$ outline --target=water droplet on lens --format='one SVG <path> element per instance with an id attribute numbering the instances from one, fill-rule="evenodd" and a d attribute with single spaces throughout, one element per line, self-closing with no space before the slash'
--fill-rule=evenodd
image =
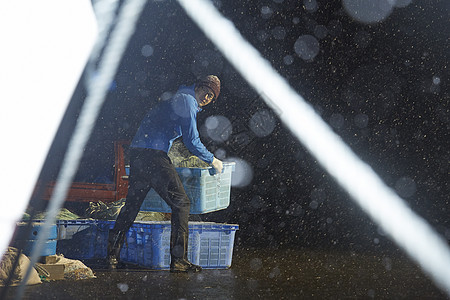
<path id="1" fill-rule="evenodd" d="M 310 208 L 313 209 L 317 209 L 319 204 L 317 201 L 311 201 L 309 205 Z"/>
<path id="2" fill-rule="evenodd" d="M 205 124 L 207 130 L 206 130 L 209 137 L 215 141 L 220 142 L 225 142 L 230 136 L 232 132 L 232 124 L 226 117 L 218 115 L 220 116 L 211 116 L 206 119 Z"/>
<path id="3" fill-rule="evenodd" d="M 269 35 L 266 31 L 262 30 L 261 30 L 257 32 L 257 37 L 259 41 L 264 42 L 269 36 Z"/>
<path id="4" fill-rule="evenodd" d="M 250 262 L 250 268 L 255 271 L 258 271 L 262 266 L 262 260 L 259 258 L 253 258 Z"/>
<path id="5" fill-rule="evenodd" d="M 318 7 L 316 0 L 304 0 L 303 3 L 304 8 L 309 12 L 312 13 L 316 11 L 317 11 Z"/>
<path id="6" fill-rule="evenodd" d="M 362 113 L 361 114 L 357 114 L 354 118 L 354 122 L 357 127 L 362 128 L 366 128 L 368 124 L 369 119 L 367 115 Z"/>
<path id="7" fill-rule="evenodd" d="M 294 59 L 292 55 L 286 55 L 283 59 L 284 63 L 287 65 L 291 65 L 294 61 Z"/>
<path id="8" fill-rule="evenodd" d="M 337 129 L 339 129 L 343 127 L 344 123 L 344 117 L 340 114 L 332 114 L 329 121 L 331 126 Z"/>
<path id="9" fill-rule="evenodd" d="M 323 25 L 316 25 L 314 29 L 314 35 L 319 39 L 324 39 L 328 34 L 328 29 Z"/>
<path id="10" fill-rule="evenodd" d="M 394 6 L 397 7 L 405 7 L 409 5 L 410 3 L 411 5 L 412 0 L 395 0 L 394 2 Z"/>
<path id="11" fill-rule="evenodd" d="M 432 80 L 434 85 L 439 85 L 441 83 L 441 79 L 437 76 L 433 76 L 433 79 Z"/>
<path id="12" fill-rule="evenodd" d="M 294 49 L 298 56 L 305 60 L 305 61 L 309 61 L 315 58 L 319 52 L 320 48 L 318 40 L 313 36 L 309 35 L 301 35 L 297 40 L 294 45 Z"/>
<path id="13" fill-rule="evenodd" d="M 214 153 L 214 154 L 218 159 L 222 160 L 226 158 L 226 150 L 222 148 L 217 149 Z"/>
<path id="14" fill-rule="evenodd" d="M 395 184 L 395 188 L 398 194 L 402 197 L 406 198 L 411 197 L 415 193 L 417 188 L 414 180 L 408 177 L 401 177 Z"/>
<path id="15" fill-rule="evenodd" d="M 146 57 L 148 57 L 152 55 L 153 55 L 154 51 L 153 47 L 152 47 L 149 45 L 144 45 L 141 50 L 141 54 Z"/>
<path id="16" fill-rule="evenodd" d="M 261 9 L 262 18 L 267 19 L 271 17 L 273 13 L 273 11 L 270 7 L 266 6 L 263 6 Z"/>
<path id="17" fill-rule="evenodd" d="M 118 283 L 117 286 L 123 293 L 127 292 L 129 288 L 128 284 L 124 283 Z"/>
<path id="18" fill-rule="evenodd" d="M 286 30 L 283 28 L 285 27 L 277 26 L 274 28 L 273 28 L 271 32 L 275 39 L 279 40 L 283 40 L 285 38 L 286 34 Z"/>
<path id="19" fill-rule="evenodd" d="M 244 187 L 251 183 L 251 182 L 253 178 L 253 169 L 249 163 L 244 160 L 240 158 L 234 157 L 230 157 L 225 160 L 225 161 L 230 162 L 234 162 L 236 163 L 234 172 L 233 173 L 231 185 L 234 187 Z"/>
<path id="20" fill-rule="evenodd" d="M 264 137 L 270 134 L 271 134 L 275 127 L 275 120 L 270 111 L 266 110 L 258 110 L 252 117 L 249 122 L 249 126 L 254 133 L 258 136 L 260 137 Z"/>
<path id="21" fill-rule="evenodd" d="M 379 22 L 383 20 L 388 16 L 389 16 L 393 9 L 393 3 L 396 1 L 388 0 L 343 0 L 342 4 L 345 10 L 349 16 L 358 21 L 362 23 L 368 24 L 375 23 Z"/>

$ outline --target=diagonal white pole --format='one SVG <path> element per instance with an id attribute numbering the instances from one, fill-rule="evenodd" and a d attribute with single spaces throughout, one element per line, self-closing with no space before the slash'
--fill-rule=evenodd
<path id="1" fill-rule="evenodd" d="M 21 299 L 24 292 L 24 284 L 31 273 L 31 269 L 37 261 L 41 250 L 59 211 L 63 204 L 73 180 L 83 154 L 83 150 L 92 132 L 103 104 L 110 85 L 116 73 L 123 55 L 130 39 L 135 30 L 137 22 L 146 3 L 146 0 L 126 0 L 117 19 L 117 23 L 99 66 L 98 76 L 94 82 L 87 86 L 88 94 L 81 110 L 79 118 L 73 134 L 69 142 L 68 148 L 63 160 L 60 173 L 58 175 L 54 191 L 50 199 L 46 213 L 45 220 L 33 249 L 30 259 L 31 262 L 21 286 L 16 295 L 16 299 Z"/>
<path id="2" fill-rule="evenodd" d="M 358 158 L 352 151 L 329 127 L 315 112 L 313 108 L 299 95 L 286 82 L 257 51 L 241 35 L 232 22 L 222 16 L 209 0 L 177 0 L 191 18 L 255 90 L 263 97 L 266 102 L 278 115 L 283 122 L 320 163 L 351 196 L 354 200 L 398 245 L 430 275 L 434 282 L 450 296 L 450 251 L 446 243 L 432 228 L 427 222 L 414 213 L 396 193 L 386 186 L 374 171 L 365 163 Z"/>

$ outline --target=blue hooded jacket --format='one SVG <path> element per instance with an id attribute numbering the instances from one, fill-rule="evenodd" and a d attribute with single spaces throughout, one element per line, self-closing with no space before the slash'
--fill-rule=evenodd
<path id="1" fill-rule="evenodd" d="M 130 146 L 134 148 L 147 148 L 165 151 L 168 154 L 174 140 L 181 136 L 183 137 L 183 142 L 190 152 L 207 163 L 212 163 L 214 157 L 201 142 L 197 128 L 197 114 L 201 109 L 198 104 L 195 97 L 195 85 L 190 86 L 181 86 L 175 95 L 167 101 L 162 101 L 155 107 L 151 109 L 141 123 L 139 128 Z"/>

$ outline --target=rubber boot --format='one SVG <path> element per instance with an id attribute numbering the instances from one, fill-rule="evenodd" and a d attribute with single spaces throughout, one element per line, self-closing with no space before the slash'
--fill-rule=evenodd
<path id="1" fill-rule="evenodd" d="M 192 263 L 185 259 L 172 259 L 170 267 L 170 272 L 173 273 L 184 273 L 191 272 L 195 273 L 200 272 L 202 271 L 202 267 L 197 265 L 192 264 Z"/>
<path id="2" fill-rule="evenodd" d="M 171 234 L 171 256 L 170 273 L 181 273 L 194 272 L 194 273 L 202 271 L 202 267 L 195 265 L 188 261 L 187 257 L 188 249 L 188 233 L 180 232 L 174 232 L 174 234 Z"/>
<path id="3" fill-rule="evenodd" d="M 119 262 L 120 254 L 124 242 L 125 236 L 125 232 L 123 231 L 115 231 L 113 229 L 109 230 L 108 240 L 107 253 L 107 259 L 108 265 L 111 270 L 117 269 L 117 266 Z"/>

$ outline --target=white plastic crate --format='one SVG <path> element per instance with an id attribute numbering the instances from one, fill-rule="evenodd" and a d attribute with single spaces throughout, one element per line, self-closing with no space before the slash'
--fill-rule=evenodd
<path id="1" fill-rule="evenodd" d="M 191 202 L 190 214 L 201 214 L 215 211 L 227 208 L 230 204 L 231 182 L 231 177 L 235 167 L 235 162 L 223 164 L 224 168 L 222 174 L 215 174 L 214 168 L 176 168 L 185 189 L 187 195 Z M 140 209 L 143 211 L 152 211 L 170 213 L 171 209 L 161 197 L 152 189 L 147 195 Z"/>
<path id="2" fill-rule="evenodd" d="M 201 266 L 207 269 L 226 269 L 231 267 L 233 250 L 236 230 L 240 227 L 236 224 L 227 224 L 208 222 L 189 222 L 189 232 L 188 259 L 193 263 Z M 166 221 L 151 221 L 147 222 L 135 222 L 127 236 L 127 242 L 124 246 L 121 253 L 121 259 L 126 262 L 130 262 L 153 269 L 169 269 L 170 265 L 170 222 Z"/>
<path id="3" fill-rule="evenodd" d="M 204 268 L 221 269 L 230 268 L 232 261 L 232 257 L 235 235 L 238 225 L 232 224 L 205 223 L 198 229 L 199 233 L 199 243 L 200 241 L 198 256 L 194 262 Z"/>
<path id="4" fill-rule="evenodd" d="M 91 225 L 97 221 L 95 220 L 89 220 L 85 219 L 87 220 L 57 220 L 57 229 L 58 233 L 57 238 L 59 240 L 67 239 L 71 239 L 73 235 L 77 233 L 86 229 L 90 228 Z"/>

